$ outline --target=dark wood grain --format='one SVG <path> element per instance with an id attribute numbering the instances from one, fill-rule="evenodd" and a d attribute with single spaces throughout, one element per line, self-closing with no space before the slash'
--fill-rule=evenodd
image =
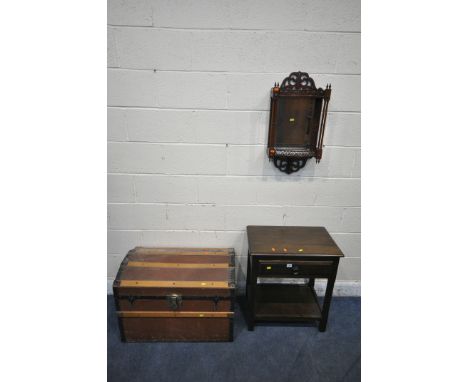
<path id="1" fill-rule="evenodd" d="M 267 254 L 280 255 L 299 254 L 304 256 L 311 255 L 318 255 L 345 256 L 324 227 L 286 226 L 247 226 L 249 250 L 257 255 Z"/>
<path id="2" fill-rule="evenodd" d="M 127 342 L 144 342 L 161 341 L 166 342 L 181 341 L 185 342 L 190 341 L 230 341 L 230 327 L 232 324 L 232 318 L 132 318 L 122 317 L 121 320 L 125 338 Z"/>

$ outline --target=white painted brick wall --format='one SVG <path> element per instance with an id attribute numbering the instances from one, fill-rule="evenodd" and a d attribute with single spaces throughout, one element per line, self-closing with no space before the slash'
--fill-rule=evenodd
<path id="1" fill-rule="evenodd" d="M 327 31 L 360 32 L 360 2 L 355 0 L 314 0 L 310 1 L 296 0 L 198 0 L 194 1 L 184 0 L 137 0 L 131 1 L 119 0 L 108 0 L 108 21 L 110 25 L 150 26 L 161 28 L 207 29 L 241 29 Z"/>
<path id="2" fill-rule="evenodd" d="M 324 225 L 347 256 L 340 263 L 338 281 L 360 280 L 360 2 L 356 0 L 108 0 L 108 278 L 112 280 L 126 251 L 135 246 L 197 246 L 234 247 L 238 258 L 238 280 L 242 284 L 246 268 L 247 241 L 245 227 L 250 224 L 304 225 Z M 320 164 L 310 161 L 302 171 L 288 176 L 278 171 L 266 157 L 266 144 L 268 129 L 269 92 L 271 85 L 296 70 L 309 71 L 319 87 L 331 82 L 333 89 L 325 138 L 324 156 Z"/>
<path id="3" fill-rule="evenodd" d="M 110 27 L 109 32 L 110 47 L 119 48 L 110 50 L 113 54 L 109 56 L 109 66 L 135 69 L 180 70 L 226 72 L 286 72 L 292 67 L 313 67 L 315 73 L 331 73 L 354 74 L 359 73 L 360 41 L 360 34 L 287 32 L 245 31 L 201 30 L 201 31 L 146 28 Z"/>
<path id="4" fill-rule="evenodd" d="M 270 90 L 274 81 L 280 81 L 289 74 L 288 72 L 268 73 L 240 73 L 228 72 L 224 73 L 183 71 L 170 71 L 121 69 L 109 68 L 108 73 L 108 102 L 110 106 L 141 107 L 186 109 L 247 110 L 258 111 L 269 110 L 270 98 Z M 318 85 L 329 83 L 333 84 L 333 95 L 329 104 L 329 111 L 352 112 L 360 111 L 360 75 L 326 74 L 320 74 L 310 73 Z"/>
<path id="5" fill-rule="evenodd" d="M 126 108 L 109 108 L 108 117 L 108 133 L 109 141 L 123 141 L 165 143 L 202 143 L 245 144 L 249 145 L 258 144 L 264 145 L 267 141 L 268 127 L 268 112 L 264 111 L 189 110 Z M 327 144 L 339 146 L 360 146 L 360 113 L 330 112 L 327 119 Z"/>

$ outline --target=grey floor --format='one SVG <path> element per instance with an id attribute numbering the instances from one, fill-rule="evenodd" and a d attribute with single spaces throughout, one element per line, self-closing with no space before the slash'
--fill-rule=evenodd
<path id="1" fill-rule="evenodd" d="M 124 343 L 120 340 L 113 299 L 108 296 L 108 381 L 129 381 L 136 382 L 151 381 L 190 382 L 205 381 L 239 382 L 260 381 L 277 382 L 312 381 L 360 381 L 360 297 L 335 297 L 332 301 L 327 331 L 321 334 L 316 327 L 308 326 L 263 325 L 257 326 L 253 332 L 248 332 L 241 310 L 236 306 L 234 333 L 234 343 Z"/>

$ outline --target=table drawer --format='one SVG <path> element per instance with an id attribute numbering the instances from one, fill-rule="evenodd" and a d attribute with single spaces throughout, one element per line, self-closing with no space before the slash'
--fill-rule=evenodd
<path id="1" fill-rule="evenodd" d="M 326 277 L 332 274 L 334 267 L 334 263 L 332 260 L 314 261 L 302 261 L 280 260 L 258 260 L 258 268 L 257 272 L 259 276 L 297 276 Z"/>

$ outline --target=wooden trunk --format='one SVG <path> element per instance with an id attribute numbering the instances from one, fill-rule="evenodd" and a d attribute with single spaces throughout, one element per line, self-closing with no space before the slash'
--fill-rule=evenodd
<path id="1" fill-rule="evenodd" d="M 233 341 L 233 312 L 235 291 L 234 262 L 234 249 L 204 248 L 154 248 L 136 247 L 127 254 L 122 263 L 113 285 L 114 295 L 122 341 L 131 342 L 166 341 Z"/>

